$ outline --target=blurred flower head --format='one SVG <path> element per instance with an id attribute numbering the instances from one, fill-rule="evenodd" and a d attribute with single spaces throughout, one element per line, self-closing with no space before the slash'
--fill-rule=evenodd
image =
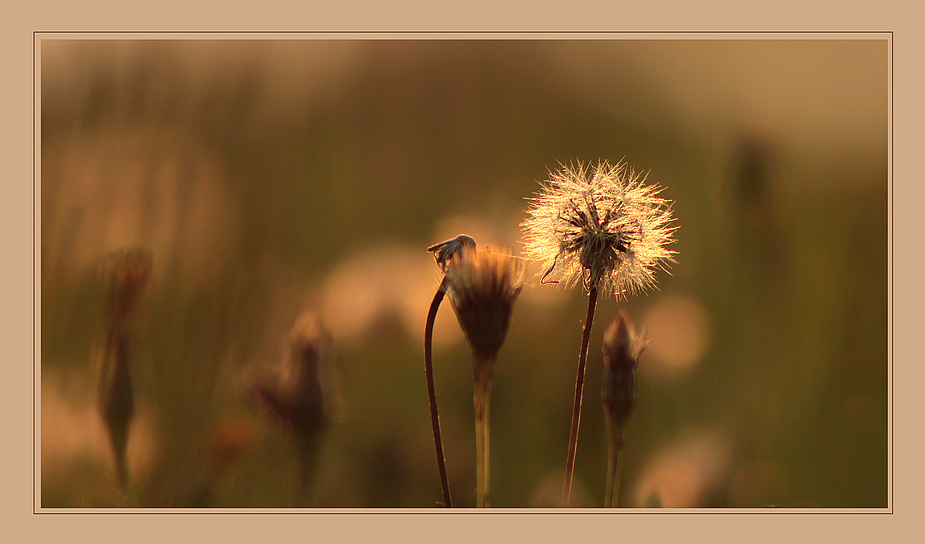
<path id="1" fill-rule="evenodd" d="M 657 196 L 662 189 L 655 185 L 644 185 L 645 178 L 628 169 L 623 161 L 614 166 L 601 160 L 594 168 L 579 163 L 575 166 L 563 166 L 550 176 L 528 211 L 530 217 L 521 224 L 526 236 L 526 253 L 543 265 L 543 282 L 561 283 L 570 288 L 581 278 L 586 289 L 596 288 L 606 293 L 613 292 L 619 299 L 628 291 L 634 294 L 655 285 L 654 268 L 672 260 L 674 252 L 664 247 L 674 241 L 670 202 Z"/>
<path id="2" fill-rule="evenodd" d="M 523 266 L 509 254 L 497 253 L 488 248 L 477 249 L 466 246 L 446 265 L 446 279 L 448 283 L 448 294 L 460 325 L 477 359 L 493 359 L 504 342 L 509 327 L 514 302 L 522 290 L 524 283 Z"/>
<path id="3" fill-rule="evenodd" d="M 288 359 L 283 374 L 276 383 L 258 382 L 251 391 L 265 404 L 271 415 L 287 425 L 298 435 L 313 436 L 326 426 L 329 418 L 330 388 L 330 362 L 331 341 L 330 336 L 316 315 L 309 312 L 302 315 L 293 326 L 290 337 Z"/>
<path id="4" fill-rule="evenodd" d="M 649 344 L 643 332 L 637 330 L 627 312 L 621 308 L 617 317 L 610 324 L 604 334 L 603 342 L 604 364 L 615 368 L 628 369 L 635 368 L 639 357 Z"/>
<path id="5" fill-rule="evenodd" d="M 325 434 L 331 422 L 333 361 L 331 355 L 332 339 L 320 320 L 313 312 L 305 312 L 298 318 L 291 331 L 288 359 L 284 375 L 280 376 L 276 383 L 261 381 L 255 382 L 247 392 L 262 403 L 273 418 L 283 424 L 293 438 L 301 469 L 300 479 L 297 483 L 298 498 L 304 497 L 317 470 L 318 456 Z"/>
<path id="6" fill-rule="evenodd" d="M 612 321 L 605 332 L 603 345 L 604 363 L 602 386 L 602 399 L 605 409 L 617 424 L 622 425 L 631 415 L 637 400 L 635 368 L 639 357 L 647 346 L 643 334 L 637 332 L 627 313 L 621 309 L 617 318 Z"/>

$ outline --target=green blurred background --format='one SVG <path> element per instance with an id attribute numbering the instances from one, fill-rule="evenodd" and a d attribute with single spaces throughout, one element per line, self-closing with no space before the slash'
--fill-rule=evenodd
<path id="1" fill-rule="evenodd" d="M 174 506 L 259 507 L 434 507 L 441 498 L 423 372 L 422 328 L 441 274 L 425 248 L 460 233 L 519 252 L 527 200 L 559 162 L 625 159 L 675 202 L 677 262 L 648 295 L 599 302 L 592 337 L 572 505 L 592 508 L 602 505 L 607 449 L 600 390 L 602 332 L 622 306 L 654 343 L 639 361 L 639 405 L 627 431 L 621 507 L 886 507 L 888 498 L 888 43 L 884 40 L 568 40 L 41 41 L 41 494 L 43 507 Z M 561 492 L 579 343 L 587 298 L 582 289 L 562 290 L 535 281 L 520 296 L 496 374 L 492 400 L 492 507 L 555 507 Z M 291 326 L 305 311 L 319 315 L 332 335 L 335 378 L 326 392 L 333 417 L 317 470 L 317 492 L 311 504 L 295 502 L 292 488 L 298 466 L 290 436 L 245 394 L 253 375 L 284 361 Z M 137 404 L 129 445 L 130 485 L 126 499 L 118 490 L 106 434 L 96 410 L 94 367 L 104 327 L 98 269 L 111 251 L 137 246 L 151 250 L 155 267 L 133 333 L 131 369 Z M 450 481 L 456 506 L 474 506 L 475 470 L 471 359 L 448 304 L 436 320 L 434 361 Z"/>

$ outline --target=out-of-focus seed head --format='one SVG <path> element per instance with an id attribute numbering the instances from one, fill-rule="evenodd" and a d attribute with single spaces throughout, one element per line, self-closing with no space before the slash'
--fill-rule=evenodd
<path id="1" fill-rule="evenodd" d="M 522 264 L 509 254 L 495 252 L 488 248 L 477 249 L 466 247 L 447 263 L 446 278 L 448 285 L 448 295 L 464 334 L 474 353 L 477 360 L 494 359 L 504 341 L 510 324 L 513 306 L 524 285 L 524 274 Z"/>
<path id="2" fill-rule="evenodd" d="M 586 167 L 579 162 L 576 166 L 563 166 L 550 177 L 536 197 L 532 199 L 528 218 L 522 224 L 526 239 L 525 248 L 528 255 L 542 264 L 544 283 L 559 283 L 569 288 L 581 279 L 586 289 L 596 288 L 606 293 L 613 292 L 618 298 L 625 297 L 626 292 L 637 293 L 655 285 L 654 269 L 672 261 L 674 252 L 664 247 L 674 241 L 673 234 L 677 227 L 671 225 L 673 220 L 670 202 L 656 195 L 663 189 L 655 185 L 644 185 L 644 178 L 621 162 L 613 166 L 602 160 L 594 168 Z"/>

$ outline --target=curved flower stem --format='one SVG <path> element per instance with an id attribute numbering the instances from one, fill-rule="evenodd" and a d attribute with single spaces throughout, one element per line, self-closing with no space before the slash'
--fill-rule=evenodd
<path id="1" fill-rule="evenodd" d="M 582 340 L 576 382 L 568 452 L 562 501 L 562 507 L 568 507 L 569 503 L 577 445 L 578 434 L 587 356 L 591 329 L 597 300 L 598 292 L 595 284 L 589 290 L 589 297 L 587 314 L 583 329 Z"/>
<path id="2" fill-rule="evenodd" d="M 626 419 L 621 420 L 613 416 L 610 411 L 605 411 L 607 421 L 608 445 L 607 477 L 605 491 L 604 508 L 612 508 L 618 505 L 622 469 L 624 438 L 626 426 Z"/>
<path id="3" fill-rule="evenodd" d="M 424 339 L 425 363 L 425 375 L 427 383 L 432 426 L 436 452 L 438 468 L 440 476 L 444 502 L 443 506 L 450 508 L 452 505 L 441 436 L 440 423 L 432 367 L 432 340 L 434 324 L 438 308 L 446 292 L 447 282 L 445 277 L 437 291 L 431 304 L 426 320 Z"/>
<path id="4" fill-rule="evenodd" d="M 477 508 L 488 508 L 488 498 L 490 475 L 490 399 L 493 368 L 496 360 L 492 357 L 487 360 L 476 361 L 474 402 L 476 435 L 477 495 Z"/>

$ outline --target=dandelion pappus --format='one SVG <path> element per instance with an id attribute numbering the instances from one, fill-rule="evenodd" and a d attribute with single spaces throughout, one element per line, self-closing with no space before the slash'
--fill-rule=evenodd
<path id="1" fill-rule="evenodd" d="M 666 263 L 674 262 L 673 251 L 664 247 L 675 241 L 671 202 L 657 196 L 662 189 L 656 185 L 644 185 L 645 176 L 641 176 L 621 162 L 614 166 L 601 160 L 596 167 L 566 166 L 552 173 L 532 202 L 527 220 L 522 223 L 527 238 L 525 246 L 528 256 L 542 263 L 541 283 L 563 283 L 568 286 L 580 281 L 588 291 L 594 288 L 623 297 L 628 292 L 637 293 L 655 285 L 654 268 L 666 269 Z"/>

